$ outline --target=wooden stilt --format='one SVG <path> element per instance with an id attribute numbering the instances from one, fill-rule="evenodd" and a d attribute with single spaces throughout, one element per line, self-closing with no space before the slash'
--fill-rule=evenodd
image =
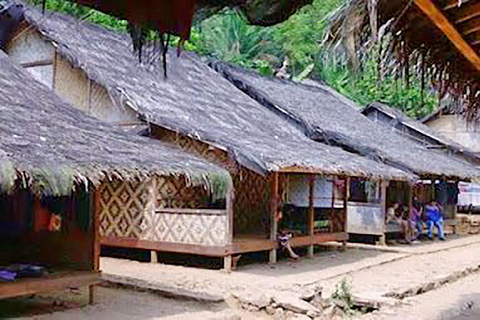
<path id="1" fill-rule="evenodd" d="M 314 193 L 315 179 L 315 175 L 310 175 L 309 178 L 309 203 L 308 214 L 307 223 L 308 235 L 313 237 L 314 233 L 314 221 L 315 219 L 314 214 L 315 216 L 314 207 Z M 309 247 L 308 245 L 308 257 L 313 259 L 314 255 L 314 245 L 310 245 Z"/>
<path id="2" fill-rule="evenodd" d="M 224 262 L 224 266 L 223 270 L 229 273 L 232 271 L 232 256 L 230 255 L 223 257 Z"/>
<path id="3" fill-rule="evenodd" d="M 94 216 L 92 217 L 93 225 L 92 223 L 93 231 L 93 239 L 94 243 L 93 258 L 93 271 L 100 271 L 100 255 L 101 251 L 100 238 L 100 217 L 102 208 L 101 207 L 101 197 L 100 190 L 98 187 L 94 192 L 94 205 L 93 212 Z"/>
<path id="4" fill-rule="evenodd" d="M 150 253 L 150 262 L 153 263 L 157 263 L 158 261 L 158 255 L 157 251 L 151 250 Z"/>
<path id="5" fill-rule="evenodd" d="M 88 302 L 90 305 L 94 303 L 95 301 L 95 295 L 96 287 L 95 285 L 91 285 L 90 287 L 89 285 L 89 302 Z"/>
<path id="6" fill-rule="evenodd" d="M 270 241 L 277 241 L 278 225 L 277 217 L 278 211 L 279 184 L 279 175 L 278 171 L 273 173 L 272 182 L 271 204 L 270 221 L 271 219 Z M 276 249 L 271 249 L 269 256 L 269 263 L 277 263 L 277 253 Z"/>
<path id="7" fill-rule="evenodd" d="M 348 213 L 348 203 L 349 195 L 350 187 L 349 189 L 350 182 L 350 178 L 346 177 L 344 181 L 343 196 L 343 208 L 342 215 L 343 231 L 347 233 Z M 343 241 L 342 242 L 342 251 L 346 251 L 347 241 L 345 240 Z"/>
<path id="8" fill-rule="evenodd" d="M 389 183 L 389 181 L 380 181 L 380 196 L 382 212 L 382 218 L 384 229 L 384 233 L 380 236 L 378 245 L 385 246 L 386 244 L 386 232 L 385 234 L 386 228 L 386 222 L 387 202 L 387 190 Z"/>

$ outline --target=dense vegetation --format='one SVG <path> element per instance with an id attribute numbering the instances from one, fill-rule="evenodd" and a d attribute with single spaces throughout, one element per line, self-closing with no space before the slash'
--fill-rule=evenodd
<path id="1" fill-rule="evenodd" d="M 378 63 L 381 50 L 373 46 L 366 49 L 360 69 L 353 71 L 344 58 L 327 48 L 322 42 L 329 23 L 329 15 L 340 7 L 347 0 L 315 0 L 313 4 L 305 7 L 287 21 L 279 25 L 267 28 L 248 25 L 239 12 L 225 11 L 196 24 L 192 31 L 191 39 L 185 44 L 185 49 L 195 51 L 200 54 L 227 61 L 252 69 L 266 75 L 272 75 L 279 70 L 296 80 L 301 80 L 307 77 L 325 82 L 343 94 L 361 105 L 374 101 L 382 101 L 394 107 L 400 108 L 410 116 L 419 117 L 430 113 L 438 103 L 436 95 L 427 88 L 423 90 L 418 74 L 413 69 L 408 84 L 398 74 L 398 70 L 388 70 L 388 62 Z M 47 9 L 72 14 L 80 18 L 120 31 L 126 31 L 127 22 L 117 20 L 107 15 L 81 7 L 64 0 L 47 0 Z"/>

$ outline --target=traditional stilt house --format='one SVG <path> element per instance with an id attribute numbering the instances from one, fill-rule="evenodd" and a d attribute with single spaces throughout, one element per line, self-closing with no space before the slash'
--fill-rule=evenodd
<path id="1" fill-rule="evenodd" d="M 447 108 L 443 108 L 428 117 L 424 120 L 427 124 L 421 122 L 410 118 L 404 114 L 401 110 L 395 109 L 381 103 L 373 103 L 363 108 L 362 113 L 373 121 L 385 125 L 388 129 L 393 129 L 400 134 L 431 149 L 440 150 L 447 154 L 460 158 L 478 167 L 480 163 L 480 158 L 477 153 L 468 147 L 475 145 L 475 136 L 479 134 L 475 130 L 475 124 L 469 124 L 466 119 L 459 115 L 449 113 Z M 476 191 L 479 187 L 478 183 L 460 182 L 458 183 L 438 180 L 426 184 L 422 196 L 423 200 L 436 199 L 443 203 L 448 216 L 452 217 L 457 208 L 462 211 L 468 211 L 474 209 L 480 205 Z M 442 115 L 442 109 L 446 114 L 443 119 L 439 119 Z M 444 134 L 447 130 L 453 130 L 447 134 Z M 437 133 L 435 129 L 441 129 Z M 432 124 L 432 128 L 428 127 Z"/>
<path id="2" fill-rule="evenodd" d="M 33 295 L 38 293 L 99 284 L 100 229 L 115 223 L 119 233 L 131 233 L 130 241 L 154 243 L 164 221 L 154 209 L 159 201 L 187 201 L 177 197 L 165 198 L 158 183 L 169 181 L 176 185 L 187 185 L 183 190 L 189 201 L 199 201 L 198 197 L 205 195 L 211 204 L 211 191 L 217 191 L 217 199 L 225 199 L 225 188 L 219 188 L 219 182 L 225 181 L 227 189 L 231 184 L 228 172 L 205 161 L 156 141 L 123 132 L 118 128 L 86 115 L 67 104 L 46 87 L 38 82 L 19 66 L 12 64 L 8 56 L 0 51 L 0 299 Z M 183 229 L 200 237 L 219 239 L 227 245 L 231 221 L 225 206 L 218 210 L 209 210 L 211 215 L 198 223 L 186 224 Z M 102 214 L 106 204 L 113 198 L 122 205 L 108 215 Z M 135 215 L 125 217 L 120 213 L 127 205 Z M 108 192 L 120 184 L 125 187 L 115 195 Z M 168 227 L 179 228 L 174 224 L 177 218 L 172 215 Z M 195 216 L 196 212 L 190 212 L 184 220 Z M 129 193 L 140 189 L 141 195 Z M 163 210 L 170 209 L 168 202 Z M 196 195 L 190 199 L 188 192 Z M 213 244 L 205 243 L 207 248 Z"/>
<path id="3" fill-rule="evenodd" d="M 332 89 L 320 84 L 304 85 L 280 79 L 263 77 L 224 63 L 216 62 L 212 66 L 241 90 L 259 102 L 265 107 L 284 118 L 294 122 L 313 140 L 339 147 L 349 151 L 414 174 L 425 180 L 440 180 L 449 181 L 469 180 L 479 175 L 479 171 L 469 163 L 449 156 L 439 151 L 431 150 L 380 125 L 363 116 L 351 101 L 341 96 Z M 348 231 L 352 233 L 382 234 L 384 230 L 384 219 L 374 218 L 384 216 L 386 208 L 396 202 L 409 206 L 412 200 L 412 184 L 403 182 L 384 183 L 382 193 L 387 194 L 385 203 L 381 204 L 377 199 L 376 187 L 366 180 L 351 180 L 348 216 Z M 366 217 L 372 217 L 366 224 Z"/>
<path id="4" fill-rule="evenodd" d="M 168 53 L 168 78 L 165 78 L 160 64 L 140 64 L 132 54 L 130 39 L 126 36 L 58 14 L 43 14 L 30 9 L 26 14 L 26 22 L 9 43 L 8 50 L 10 56 L 36 75 L 63 98 L 85 112 L 102 119 L 126 127 L 133 124 L 147 127 L 146 134 L 201 156 L 227 169 L 233 177 L 234 200 L 232 205 L 233 215 L 233 235 L 229 247 L 218 246 L 207 252 L 201 248 L 160 245 L 153 249 L 207 254 L 227 257 L 226 262 L 229 266 L 229 256 L 244 252 L 271 251 L 271 261 L 276 261 L 277 232 L 286 229 L 296 234 L 292 241 L 292 246 L 307 246 L 313 255 L 313 245 L 328 241 L 346 241 L 344 202 L 346 184 L 341 182 L 351 177 L 410 180 L 413 175 L 344 151 L 340 149 L 311 141 L 289 121 L 282 119 L 242 93 L 193 54 L 184 52 L 180 58 Z M 101 228 L 102 244 L 109 246 L 130 246 L 109 231 L 118 227 Z M 165 211 L 160 204 L 157 209 L 161 216 L 190 213 L 189 208 L 181 207 Z M 105 205 L 101 216 L 109 216 L 112 209 Z M 184 239 L 181 233 L 174 240 L 180 242 Z M 281 230 L 277 225 L 280 219 L 283 224 Z M 47 70 L 40 74 L 35 68 Z M 149 48 L 143 51 L 148 56 Z"/>

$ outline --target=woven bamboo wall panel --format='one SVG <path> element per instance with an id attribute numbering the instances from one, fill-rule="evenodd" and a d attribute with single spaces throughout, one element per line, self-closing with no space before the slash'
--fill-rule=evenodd
<path id="1" fill-rule="evenodd" d="M 156 203 L 156 208 L 207 208 L 209 201 L 209 193 L 201 186 L 188 186 L 186 180 L 182 178 L 174 179 L 160 177 L 156 179 L 155 186 L 157 190 Z"/>
<path id="2" fill-rule="evenodd" d="M 226 215 L 176 214 L 161 214 L 155 211 L 159 208 L 200 208 L 205 206 L 206 191 L 202 187 L 188 186 L 184 178 L 159 177 L 151 180 L 137 181 L 126 181 L 116 180 L 104 182 L 101 187 L 101 204 L 102 208 L 100 218 L 101 223 L 100 230 L 101 236 L 115 237 L 144 240 L 201 245 L 222 245 L 227 244 L 228 220 Z"/>
<path id="3" fill-rule="evenodd" d="M 26 26 L 24 28 L 19 30 L 14 40 L 8 43 L 7 52 L 12 60 L 18 63 L 30 63 L 39 61 L 54 60 L 55 48 L 50 43 L 46 42 L 38 32 L 32 29 L 24 29 L 30 27 Z"/>
<path id="4" fill-rule="evenodd" d="M 213 246 L 221 246 L 227 244 L 227 232 L 228 228 L 226 215 L 207 215 L 185 214 L 156 213 L 148 223 L 151 223 L 155 232 L 149 236 L 148 240 L 164 242 Z"/>
<path id="5" fill-rule="evenodd" d="M 240 174 L 234 175 L 233 179 L 235 191 L 234 216 L 234 234 L 250 234 L 267 233 L 269 225 L 269 214 L 268 212 L 270 196 L 270 186 L 269 179 L 250 170 L 242 168 Z"/>
<path id="6" fill-rule="evenodd" d="M 54 90 L 60 97 L 71 104 L 76 108 L 87 113 L 89 108 L 89 80 L 82 70 L 75 68 L 66 60 L 57 55 L 57 58 L 55 62 L 56 66 L 55 77 L 54 81 L 55 85 Z"/>
<path id="7" fill-rule="evenodd" d="M 269 179 L 239 165 L 232 159 L 228 155 L 225 151 L 212 147 L 207 144 L 179 134 L 158 127 L 153 131 L 153 136 L 163 141 L 171 143 L 179 147 L 188 152 L 198 155 L 207 160 L 220 165 L 231 173 L 233 178 L 235 194 L 234 209 L 234 234 L 243 234 L 268 233 L 269 221 L 268 207 L 270 190 L 270 186 Z"/>
<path id="8" fill-rule="evenodd" d="M 129 238 L 142 239 L 144 231 L 147 227 L 144 220 L 145 215 L 149 209 L 148 205 L 150 200 L 149 189 L 151 182 L 147 181 L 137 182 L 139 181 L 122 181 L 117 179 L 112 181 L 104 182 L 101 186 L 100 192 L 101 198 L 100 232 L 101 236 L 120 237 Z"/>
<path id="9" fill-rule="evenodd" d="M 214 147 L 202 142 L 166 129 L 155 127 L 152 133 L 153 137 L 165 142 L 173 144 L 175 146 L 179 147 L 188 152 L 201 157 L 211 162 L 221 166 L 233 174 L 238 173 L 238 166 L 234 160 L 229 157 L 228 153 L 218 148 Z"/>
<path id="10" fill-rule="evenodd" d="M 136 113 L 128 107 L 122 105 L 118 106 L 114 103 L 107 91 L 104 87 L 99 85 L 92 81 L 90 81 L 90 94 L 89 109 L 88 113 L 93 116 L 104 121 L 111 122 L 121 122 L 136 121 L 137 119 Z"/>

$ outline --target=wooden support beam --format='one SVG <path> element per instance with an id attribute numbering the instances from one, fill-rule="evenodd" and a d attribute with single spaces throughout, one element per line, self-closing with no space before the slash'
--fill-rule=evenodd
<path id="1" fill-rule="evenodd" d="M 454 23 L 455 24 L 463 23 L 473 18 L 480 16 L 480 2 L 474 1 L 471 2 L 465 5 L 460 6 L 460 7 L 452 12 L 451 16 Z"/>
<path id="2" fill-rule="evenodd" d="M 465 38 L 470 44 L 472 47 L 472 48 L 476 45 L 480 43 L 480 32 L 475 32 L 471 33 L 467 36 Z"/>
<path id="3" fill-rule="evenodd" d="M 387 203 L 387 191 L 388 189 L 389 181 L 382 181 L 384 180 L 380 181 L 380 196 L 382 212 L 382 218 L 384 229 L 383 235 L 380 237 L 379 244 L 382 245 L 386 245 L 386 238 L 385 234 L 386 230 L 386 223 Z"/>
<path id="4" fill-rule="evenodd" d="M 224 263 L 224 265 L 223 270 L 228 273 L 230 273 L 232 270 L 232 256 L 230 255 L 223 257 Z"/>
<path id="5" fill-rule="evenodd" d="M 85 287 L 100 283 L 100 272 L 95 272 L 79 271 L 77 272 L 70 272 L 56 273 L 39 278 L 27 278 L 12 282 L 3 282 L 0 286 L 0 299 L 14 298 L 19 297 L 64 290 L 71 288 Z"/>
<path id="6" fill-rule="evenodd" d="M 279 173 L 275 171 L 272 175 L 271 205 L 270 212 L 271 227 L 270 234 L 270 240 L 277 242 L 278 225 L 277 216 L 278 212 L 279 190 Z M 277 263 L 277 252 L 276 247 L 270 251 L 269 260 L 270 263 Z"/>
<path id="7" fill-rule="evenodd" d="M 201 215 L 227 215 L 227 210 L 219 209 L 199 209 L 177 208 L 160 208 L 155 211 L 157 213 L 170 214 Z"/>
<path id="8" fill-rule="evenodd" d="M 457 26 L 458 29 L 460 33 L 464 36 L 466 36 L 472 33 L 476 32 L 480 30 L 480 17 L 476 17 Z"/>
<path id="9" fill-rule="evenodd" d="M 315 179 L 315 175 L 309 175 L 309 200 L 308 198 L 309 203 L 308 212 L 307 223 L 308 235 L 313 237 L 314 233 L 315 214 L 314 201 L 314 197 Z M 313 259 L 314 255 L 314 245 L 310 245 L 308 248 L 308 257 Z"/>
<path id="10" fill-rule="evenodd" d="M 447 37 L 453 44 L 473 65 L 476 69 L 480 71 L 480 58 L 478 55 L 466 41 L 448 19 L 444 15 L 440 9 L 435 6 L 431 0 L 414 0 L 415 4 L 429 17 L 432 21 Z"/>
<path id="11" fill-rule="evenodd" d="M 100 271 L 100 258 L 101 250 L 100 227 L 100 217 L 102 209 L 101 206 L 101 194 L 100 189 L 101 188 L 97 187 L 94 192 L 94 204 L 92 212 L 93 212 L 92 223 L 94 238 L 93 262 L 94 271 Z"/>
<path id="12" fill-rule="evenodd" d="M 443 10 L 449 10 L 462 7 L 460 6 L 463 5 L 464 5 L 471 0 L 460 0 L 462 1 L 456 0 L 447 0 L 442 4 Z M 460 3 L 461 5 L 459 5 Z"/>
<path id="13" fill-rule="evenodd" d="M 348 214 L 348 205 L 350 178 L 346 176 L 345 180 L 343 194 L 343 218 L 342 216 L 343 224 L 343 232 L 347 232 Z M 342 243 L 342 248 L 343 252 L 346 248 L 347 242 L 345 239 Z"/>
<path id="14" fill-rule="evenodd" d="M 227 219 L 228 223 L 227 230 L 228 234 L 227 235 L 227 241 L 228 245 L 233 243 L 234 235 L 234 210 L 235 192 L 233 187 L 233 185 L 229 191 L 228 190 L 226 201 L 226 207 Z"/>
<path id="15" fill-rule="evenodd" d="M 29 62 L 21 63 L 21 66 L 24 68 L 29 68 L 33 67 L 46 66 L 53 65 L 54 60 L 50 59 L 44 59 L 46 60 L 41 60 L 33 61 Z"/>
<path id="16" fill-rule="evenodd" d="M 158 255 L 157 251 L 153 250 L 151 250 L 150 253 L 150 262 L 153 263 L 158 263 Z"/>

